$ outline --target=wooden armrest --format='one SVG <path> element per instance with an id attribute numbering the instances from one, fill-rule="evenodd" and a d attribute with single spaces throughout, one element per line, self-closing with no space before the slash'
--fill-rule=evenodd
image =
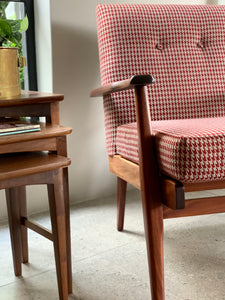
<path id="1" fill-rule="evenodd" d="M 154 78 L 150 75 L 135 75 L 129 79 L 112 83 L 101 87 L 94 90 L 90 93 L 90 97 L 97 97 L 117 92 L 124 90 L 132 89 L 133 87 L 137 85 L 142 86 L 148 85 L 154 83 Z"/>

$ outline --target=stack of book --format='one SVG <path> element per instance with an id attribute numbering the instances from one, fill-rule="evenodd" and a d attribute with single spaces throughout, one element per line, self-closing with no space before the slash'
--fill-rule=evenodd
<path id="1" fill-rule="evenodd" d="M 22 133 L 26 133 L 40 131 L 40 124 L 35 124 L 16 122 L 0 122 L 0 136 L 7 135 L 18 134 Z"/>

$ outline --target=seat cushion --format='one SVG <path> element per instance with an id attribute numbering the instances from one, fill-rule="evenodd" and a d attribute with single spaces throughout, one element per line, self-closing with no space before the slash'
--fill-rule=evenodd
<path id="1" fill-rule="evenodd" d="M 153 133 L 156 138 L 156 147 L 159 165 L 161 172 L 173 178 L 185 183 L 198 182 L 205 182 L 215 180 L 221 180 L 225 179 L 225 117 L 219 118 L 193 119 L 179 120 L 157 121 L 152 122 Z M 138 153 L 137 123 L 130 123 L 118 127 L 116 141 L 117 153 L 125 158 L 137 163 L 139 162 Z"/>

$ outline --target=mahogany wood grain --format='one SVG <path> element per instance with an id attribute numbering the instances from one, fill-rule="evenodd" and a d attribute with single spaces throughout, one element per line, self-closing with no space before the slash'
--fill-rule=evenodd
<path id="1" fill-rule="evenodd" d="M 63 174 L 64 194 L 65 209 L 66 225 L 66 231 L 67 233 L 66 237 L 67 249 L 67 261 L 68 281 L 68 292 L 69 294 L 72 293 L 72 263 L 71 244 L 71 240 L 70 221 L 70 211 L 69 192 L 69 185 L 68 172 L 68 168 L 66 167 L 64 168 L 63 169 Z"/>
<path id="2" fill-rule="evenodd" d="M 120 155 L 108 156 L 108 158 L 110 171 L 118 177 L 127 182 L 131 184 L 140 190 L 141 189 L 140 184 L 140 174 L 139 165 L 121 157 Z M 160 186 L 162 203 L 169 207 L 173 209 L 180 209 L 185 207 L 185 202 L 183 185 L 181 183 L 171 179 L 164 176 L 160 176 Z M 118 186 L 119 182 L 117 183 L 117 189 L 121 189 Z"/>
<path id="3" fill-rule="evenodd" d="M 25 186 L 19 186 L 18 188 L 17 186 L 18 192 L 18 196 L 17 201 L 19 201 L 20 211 L 20 219 L 23 218 L 27 218 L 27 209 L 26 194 L 26 190 Z M 21 236 L 22 254 L 22 262 L 24 263 L 28 263 L 29 258 L 28 251 L 28 234 L 27 229 L 25 226 L 21 226 Z"/>
<path id="4" fill-rule="evenodd" d="M 11 188 L 7 188 L 6 191 L 6 200 L 7 204 L 8 218 L 10 233 L 12 251 L 14 270 L 15 275 L 17 276 L 21 276 L 22 271 L 21 267 L 22 259 L 22 254 L 21 235 L 20 216 L 19 207 L 19 203 L 20 202 L 16 201 L 17 197 L 17 189 Z"/>
<path id="5" fill-rule="evenodd" d="M 69 158 L 53 154 L 49 155 L 50 154 L 42 153 L 27 153 L 12 155 L 0 155 L 0 189 L 6 189 L 8 213 L 9 217 L 9 222 L 12 244 L 14 267 L 16 275 L 21 275 L 22 250 L 21 239 L 21 227 L 25 226 L 31 229 L 45 237 L 53 241 L 55 255 L 57 274 L 58 285 L 60 300 L 68 300 L 68 291 L 72 291 L 72 287 L 69 288 L 68 283 L 72 281 L 72 274 L 68 270 L 67 252 L 71 254 L 71 250 L 66 249 L 71 244 L 67 242 L 67 235 L 70 236 L 70 232 L 67 233 L 68 224 L 66 210 L 66 203 L 68 203 L 68 190 L 65 189 L 68 178 L 64 176 L 63 169 L 67 167 L 71 163 Z M 52 226 L 52 233 L 45 228 L 33 222 L 30 222 L 26 217 L 22 217 L 22 213 L 20 210 L 20 200 L 21 195 L 18 195 L 22 190 L 16 186 L 35 184 L 39 184 L 42 183 L 48 184 L 50 211 Z"/>
<path id="6" fill-rule="evenodd" d="M 59 125 L 60 123 L 60 119 L 59 106 L 59 102 L 54 102 L 50 104 L 50 116 L 51 120 L 48 120 L 48 123 L 51 123 L 53 125 Z"/>
<path id="7" fill-rule="evenodd" d="M 206 190 L 223 189 L 225 188 L 225 181 L 223 180 L 219 181 L 206 182 L 200 183 L 186 183 L 184 184 L 184 188 L 185 192 L 201 191 Z"/>
<path id="8" fill-rule="evenodd" d="M 46 138 L 35 140 L 35 143 L 33 140 L 21 142 L 12 143 L 8 144 L 0 144 L 0 154 L 11 153 L 27 152 L 34 151 L 55 151 L 53 152 L 57 153 L 57 137 L 53 137 L 51 138 Z"/>
<path id="9" fill-rule="evenodd" d="M 64 134 L 64 136 L 58 136 L 56 142 L 57 154 L 63 156 L 67 156 L 67 138 Z"/>
<path id="10" fill-rule="evenodd" d="M 25 175 L 21 177 L 10 178 L 10 182 L 12 187 L 22 187 L 32 185 L 37 185 L 51 183 L 51 171 L 47 172 L 43 172 L 38 174 L 38 176 L 35 174 L 29 175 Z M 4 187 L 8 185 L 9 177 L 8 179 L 2 180 L 0 180 L 0 189 L 4 189 Z"/>
<path id="11" fill-rule="evenodd" d="M 53 237 L 54 241 L 54 248 L 56 265 L 58 285 L 60 298 L 62 300 L 68 299 L 68 280 L 67 275 L 68 277 L 67 262 L 67 250 L 66 245 L 67 247 L 66 235 L 64 234 L 66 231 L 65 206 L 65 202 L 60 200 L 64 198 L 63 183 L 63 173 L 62 169 L 54 171 L 54 184 L 48 185 L 48 189 L 50 210 Z"/>
<path id="12" fill-rule="evenodd" d="M 0 117 L 14 117 L 12 118 L 20 117 L 36 117 L 43 116 L 50 117 L 51 115 L 50 104 L 52 103 L 41 103 L 33 104 L 31 103 L 22 105 L 18 103 L 16 106 L 0 106 Z M 0 99 L 0 103 L 1 105 L 1 101 Z"/>
<path id="13" fill-rule="evenodd" d="M 56 125 L 48 125 L 46 126 L 42 125 L 40 131 L 28 133 L 19 134 L 2 136 L 0 138 L 0 145 L 16 143 L 21 143 L 25 141 L 35 141 L 40 139 L 44 139 L 61 136 L 70 134 L 73 130 L 69 127 L 65 127 Z M 45 139 L 46 143 L 48 143 L 47 139 L 46 141 Z"/>
<path id="14" fill-rule="evenodd" d="M 201 215 L 210 214 L 221 213 L 225 212 L 225 197 L 223 196 L 218 196 L 220 197 L 202 198 L 200 199 L 186 200 L 185 205 L 185 209 L 179 210 L 173 210 L 167 207 L 164 207 L 164 213 L 163 211 L 164 219 L 170 218 L 181 217 L 183 217 Z"/>
<path id="15" fill-rule="evenodd" d="M 53 151 L 63 153 L 67 153 L 66 138 L 63 137 L 68 134 L 72 131 L 70 127 L 54 126 L 42 126 L 40 132 L 28 133 L 13 135 L 0 137 L 0 154 L 5 153 L 21 152 L 36 151 Z"/>
<path id="16" fill-rule="evenodd" d="M 51 241 L 53 241 L 53 236 L 51 231 L 45 228 L 33 221 L 32 222 L 30 221 L 26 218 L 22 218 L 21 221 L 22 226 L 23 224 L 22 228 L 28 228 L 32 230 L 46 238 L 50 240 Z"/>
<path id="17" fill-rule="evenodd" d="M 90 93 L 90 97 L 96 97 L 105 95 L 125 90 L 132 89 L 136 86 L 141 85 L 145 85 L 152 84 L 154 81 L 153 77 L 150 75 L 134 75 L 134 76 L 130 78 L 125 80 L 112 83 L 101 87 L 94 90 Z"/>
<path id="18" fill-rule="evenodd" d="M 150 122 L 150 117 L 147 97 L 146 88 L 145 86 L 135 86 L 135 94 L 136 110 L 138 134 L 140 170 L 141 186 L 142 202 L 144 221 L 145 234 L 147 249 L 150 278 L 151 292 L 153 300 L 165 300 L 164 283 L 164 265 L 163 242 L 163 208 L 161 199 L 158 164 L 157 162 L 155 150 L 155 139 L 152 133 Z"/>
<path id="19" fill-rule="evenodd" d="M 69 158 L 64 157 L 56 155 L 49 155 L 46 153 L 37 153 L 35 152 L 28 155 L 22 154 L 18 157 L 19 156 L 2 155 L 0 158 L 0 181 L 4 181 L 11 178 L 22 177 L 26 175 L 30 175 L 38 173 L 46 172 L 52 170 L 61 168 L 70 165 L 71 161 Z"/>
<path id="20" fill-rule="evenodd" d="M 140 180 L 139 165 L 136 164 L 128 160 L 123 158 L 119 155 L 115 155 L 113 156 L 108 156 L 109 166 L 109 170 L 118 177 L 124 180 L 140 190 Z"/>
<path id="21" fill-rule="evenodd" d="M 64 182 L 64 188 L 65 196 L 64 194 L 65 204 L 66 223 L 67 239 L 67 260 L 68 280 L 68 292 L 72 294 L 72 271 L 71 246 L 70 222 L 70 213 L 69 192 L 69 187 L 68 172 L 68 168 L 64 168 L 63 170 Z M 57 138 L 57 153 L 58 155 L 67 156 L 67 145 L 66 136 L 62 136 Z"/>
<path id="22" fill-rule="evenodd" d="M 123 230 L 124 222 L 125 206 L 126 196 L 127 182 L 122 179 L 118 177 L 117 178 L 117 229 L 118 231 L 122 231 Z"/>
<path id="23" fill-rule="evenodd" d="M 13 106 L 18 106 L 26 104 L 31 105 L 31 104 L 42 103 L 47 103 L 61 101 L 64 99 L 64 95 L 62 94 L 46 93 L 35 91 L 21 91 L 21 95 L 10 97 L 2 97 L 0 100 L 0 107 L 8 106 L 6 107 Z"/>
<path id="24" fill-rule="evenodd" d="M 46 117 L 47 126 L 42 126 L 40 132 L 29 133 L 0 137 L 0 154 L 16 152 L 37 151 L 44 151 L 53 152 L 57 154 L 61 153 L 62 156 L 67 156 L 66 135 L 72 132 L 71 128 L 59 126 L 60 119 L 59 108 L 59 102 L 64 99 L 64 95 L 60 94 L 52 94 L 29 91 L 23 91 L 20 96 L 10 98 L 1 98 L 0 103 L 0 117 L 14 117 L 16 118 L 28 116 L 33 117 Z M 50 167 L 50 171 L 44 171 L 44 168 L 40 168 L 36 165 L 33 172 L 28 166 L 27 170 L 31 170 L 26 174 L 22 175 L 18 170 L 15 177 L 10 177 L 10 172 L 5 171 L 6 178 L 0 180 L 0 188 L 4 188 L 9 183 L 21 193 L 25 193 L 25 185 L 34 184 L 55 184 L 52 180 L 52 172 L 54 172 L 55 168 Z M 67 252 L 68 259 L 67 268 L 68 269 L 67 276 L 61 276 L 68 284 L 68 291 L 72 293 L 72 280 L 70 240 L 70 225 L 69 204 L 68 181 L 68 163 L 63 168 L 63 187 L 64 193 L 63 202 L 65 206 L 66 224 L 66 238 L 67 242 L 65 247 Z M 42 232 L 42 228 L 26 219 L 26 200 L 24 196 L 24 200 L 20 204 L 20 214 L 22 219 L 26 220 L 25 223 L 37 231 Z M 22 241 L 23 257 L 24 262 L 28 260 L 28 253 L 26 253 L 28 246 L 25 226 L 21 226 L 21 237 Z M 61 299 L 68 299 L 64 292 L 61 293 Z M 60 164 L 56 164 L 56 168 L 60 168 Z M 50 237 L 48 232 L 44 234 Z M 42 172 L 37 174 L 34 172 Z M 60 286 L 59 289 L 63 290 Z"/>
<path id="25" fill-rule="evenodd" d="M 185 207 L 185 199 L 184 188 L 181 182 L 179 182 L 170 178 L 164 177 L 165 176 L 160 176 L 160 183 L 162 199 L 162 202 L 168 207 L 175 210 L 176 209 L 184 209 Z"/>

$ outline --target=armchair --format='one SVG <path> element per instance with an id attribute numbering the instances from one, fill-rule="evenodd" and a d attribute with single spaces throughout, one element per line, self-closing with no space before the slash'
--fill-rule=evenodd
<path id="1" fill-rule="evenodd" d="M 105 5 L 99 4 L 97 8 L 97 24 L 102 87 L 91 92 L 92 97 L 103 96 L 107 147 L 110 171 L 118 177 L 117 194 L 117 229 L 123 231 L 126 190 L 127 182 L 141 190 L 145 233 L 147 249 L 152 300 L 165 300 L 164 283 L 163 239 L 163 219 L 225 212 L 225 197 L 219 197 L 185 200 L 185 192 L 218 189 L 225 187 L 225 77 L 225 6 L 189 5 L 167 5 L 125 4 Z"/>

